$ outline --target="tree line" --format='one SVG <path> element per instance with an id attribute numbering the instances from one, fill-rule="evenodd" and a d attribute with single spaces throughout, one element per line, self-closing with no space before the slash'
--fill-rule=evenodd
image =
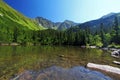
<path id="1" fill-rule="evenodd" d="M 17 27 L 14 27 L 12 30 L 10 27 L 4 28 L 5 27 L 0 27 L 1 28 L 0 31 L 0 43 L 11 43 L 15 42 L 20 44 L 23 45 L 31 44 L 38 45 L 75 45 L 79 46 L 83 45 L 90 46 L 94 45 L 100 47 L 106 47 L 111 44 L 120 44 L 120 29 L 118 21 L 118 19 L 119 18 L 115 17 L 114 24 L 112 28 L 109 32 L 105 32 L 104 27 L 105 27 L 103 23 L 100 24 L 100 30 L 95 32 L 96 33 L 92 33 L 92 32 L 89 27 L 88 27 L 84 29 L 76 28 L 78 27 L 71 28 L 65 31 L 59 31 L 51 29 L 36 31 L 24 29 L 21 29 Z"/>

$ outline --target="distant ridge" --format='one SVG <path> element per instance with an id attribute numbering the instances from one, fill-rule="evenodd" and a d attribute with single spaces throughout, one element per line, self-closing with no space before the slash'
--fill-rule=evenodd
<path id="1" fill-rule="evenodd" d="M 101 18 L 94 20 L 93 20 L 80 24 L 76 25 L 78 26 L 77 29 L 79 26 L 80 29 L 84 29 L 88 28 L 92 30 L 94 32 L 100 29 L 100 25 L 102 22 L 104 26 L 104 30 L 108 31 L 108 29 L 112 28 L 114 24 L 114 20 L 116 16 L 118 18 L 118 22 L 120 26 L 120 13 L 112 13 L 114 12 L 110 13 L 106 15 L 101 17 Z"/>
<path id="2" fill-rule="evenodd" d="M 35 19 L 39 25 L 44 26 L 46 28 L 58 30 L 64 30 L 68 29 L 73 26 L 77 26 L 75 25 L 79 24 L 72 21 L 66 20 L 63 22 L 56 22 L 56 23 L 42 17 L 36 17 Z"/>

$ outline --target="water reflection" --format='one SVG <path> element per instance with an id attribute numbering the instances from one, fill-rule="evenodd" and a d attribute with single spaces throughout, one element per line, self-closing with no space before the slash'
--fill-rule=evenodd
<path id="1" fill-rule="evenodd" d="M 106 52 L 99 49 L 84 49 L 79 47 L 65 46 L 25 46 L 0 46 L 0 80 L 5 80 L 15 76 L 15 74 L 18 74 L 26 70 L 40 70 L 54 65 L 59 66 L 66 68 L 69 68 L 75 66 L 84 66 L 89 62 L 91 62 L 101 64 L 108 64 L 114 66 L 119 66 L 112 63 L 112 61 L 115 59 L 111 57 L 109 53 Z"/>

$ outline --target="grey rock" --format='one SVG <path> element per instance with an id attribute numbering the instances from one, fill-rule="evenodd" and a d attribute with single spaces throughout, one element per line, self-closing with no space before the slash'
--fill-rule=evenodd
<path id="1" fill-rule="evenodd" d="M 18 77 L 16 77 L 18 78 L 13 80 L 112 80 L 110 77 L 106 76 L 103 74 L 99 72 L 90 70 L 83 67 L 81 67 L 79 66 L 68 69 L 67 69 L 60 67 L 53 66 L 51 67 L 37 72 L 33 71 L 26 71 L 23 73 Z"/>
<path id="2" fill-rule="evenodd" d="M 111 56 L 118 58 L 120 58 L 120 50 L 116 50 L 116 51 L 111 52 Z"/>

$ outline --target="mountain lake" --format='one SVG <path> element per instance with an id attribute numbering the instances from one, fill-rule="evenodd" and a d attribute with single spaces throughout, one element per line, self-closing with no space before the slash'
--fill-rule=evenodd
<path id="1" fill-rule="evenodd" d="M 110 52 L 104 51 L 100 49 L 80 48 L 82 47 L 76 46 L 0 46 L 0 80 L 9 80 L 16 77 L 22 73 L 25 72 L 34 72 L 31 74 L 37 74 L 37 76 L 39 72 L 39 76 L 44 70 L 44 72 L 57 71 L 55 72 L 51 72 L 52 75 L 51 75 L 50 79 L 41 79 L 44 77 L 36 79 L 37 80 L 71 80 L 69 79 L 71 75 L 71 74 L 67 74 L 70 72 L 68 71 L 72 71 L 73 77 L 75 77 L 76 79 L 70 79 L 73 80 L 84 80 L 86 79 L 81 79 L 78 77 L 77 79 L 75 75 L 76 74 L 82 74 L 78 71 L 82 69 L 85 73 L 86 70 L 86 72 L 90 70 L 90 71 L 94 71 L 96 70 L 86 68 L 87 63 L 91 62 L 93 63 L 109 65 L 120 68 L 120 65 L 113 64 L 112 62 L 115 60 L 120 61 L 120 59 L 112 58 Z M 119 80 L 120 78 L 118 75 L 101 71 L 99 71 L 102 76 L 104 75 L 104 77 L 108 76 L 112 79 L 101 79 L 102 80 L 109 80 L 113 79 L 114 80 Z M 54 79 L 54 78 L 56 72 L 56 78 L 60 78 L 58 79 Z M 26 79 L 15 79 L 18 80 L 28 80 Z M 82 73 L 83 77 L 86 77 L 83 75 Z M 75 72 L 75 74 L 74 75 L 73 73 Z M 92 72 L 93 74 L 95 73 L 93 72 Z M 64 74 L 66 73 L 66 75 Z M 31 78 L 30 80 L 32 80 Z M 65 71 L 66 69 L 66 72 Z M 61 75 L 63 76 L 60 76 Z M 88 78 L 90 79 L 89 77 Z"/>

